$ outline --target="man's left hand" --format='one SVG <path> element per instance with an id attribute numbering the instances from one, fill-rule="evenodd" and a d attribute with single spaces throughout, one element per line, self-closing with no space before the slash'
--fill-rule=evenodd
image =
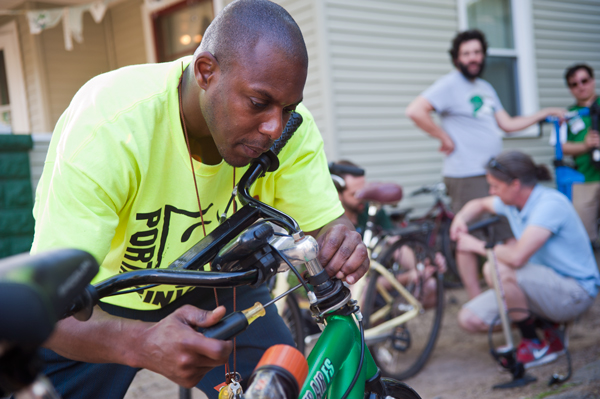
<path id="1" fill-rule="evenodd" d="M 369 261 L 367 248 L 362 241 L 360 234 L 356 232 L 350 221 L 344 216 L 343 216 L 331 222 L 319 230 L 316 238 L 320 248 L 319 252 L 318 259 L 329 275 L 345 281 L 350 284 L 354 284 L 359 279 L 366 273 L 369 267 Z M 310 232 L 313 236 L 318 232 Z"/>

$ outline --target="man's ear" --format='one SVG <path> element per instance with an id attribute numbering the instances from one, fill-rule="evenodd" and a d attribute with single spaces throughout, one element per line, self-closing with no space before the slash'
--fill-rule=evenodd
<path id="1" fill-rule="evenodd" d="M 205 51 L 197 55 L 194 60 L 194 74 L 196 81 L 200 88 L 206 90 L 209 84 L 217 77 L 220 72 L 220 68 L 218 62 L 214 56 L 209 52 Z"/>

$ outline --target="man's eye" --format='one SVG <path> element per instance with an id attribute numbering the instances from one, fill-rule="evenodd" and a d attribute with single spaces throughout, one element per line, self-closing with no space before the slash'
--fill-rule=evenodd
<path id="1" fill-rule="evenodd" d="M 258 102 L 251 100 L 252 104 L 257 108 L 263 109 L 264 108 L 268 105 L 267 104 Z"/>
<path id="2" fill-rule="evenodd" d="M 295 111 L 295 107 L 291 108 L 284 108 L 284 112 L 288 114 L 290 114 Z"/>

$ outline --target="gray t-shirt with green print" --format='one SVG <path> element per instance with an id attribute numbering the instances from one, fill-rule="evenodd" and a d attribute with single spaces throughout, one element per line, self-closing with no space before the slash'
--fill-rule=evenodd
<path id="1" fill-rule="evenodd" d="M 440 116 L 443 128 L 450 136 L 454 142 L 455 148 L 454 152 L 445 157 L 443 168 L 443 176 L 457 178 L 484 175 L 486 163 L 493 157 L 500 153 L 502 149 L 502 133 L 496 122 L 495 113 L 503 108 L 495 90 L 487 81 L 477 78 L 472 82 L 467 79 L 459 71 L 456 70 L 440 78 L 430 87 L 422 93 Z"/>

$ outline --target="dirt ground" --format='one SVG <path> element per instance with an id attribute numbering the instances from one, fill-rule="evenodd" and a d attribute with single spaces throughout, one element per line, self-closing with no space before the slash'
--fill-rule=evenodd
<path id="1" fill-rule="evenodd" d="M 600 300 L 596 300 L 592 308 L 569 328 L 569 346 L 574 372 L 573 377 L 562 386 L 549 388 L 547 382 L 553 373 L 567 374 L 566 356 L 562 356 L 555 363 L 528 370 L 527 373 L 537 378 L 536 382 L 525 387 L 506 390 L 491 389 L 493 385 L 510 381 L 512 376 L 502 371 L 489 354 L 487 336 L 467 335 L 457 326 L 456 316 L 461 306 L 466 300 L 466 293 L 461 288 L 446 291 L 446 307 L 443 324 L 437 344 L 432 356 L 425 368 L 416 376 L 406 381 L 411 386 L 425 399 L 491 399 L 524 398 L 538 399 L 545 398 L 559 399 L 600 398 Z M 178 390 L 177 386 L 163 377 L 147 371 L 143 371 L 138 374 L 125 399 L 152 399 L 177 398 Z M 192 397 L 196 399 L 206 397 L 196 389 Z M 497 334 L 497 339 L 501 341 L 501 334 Z"/>

